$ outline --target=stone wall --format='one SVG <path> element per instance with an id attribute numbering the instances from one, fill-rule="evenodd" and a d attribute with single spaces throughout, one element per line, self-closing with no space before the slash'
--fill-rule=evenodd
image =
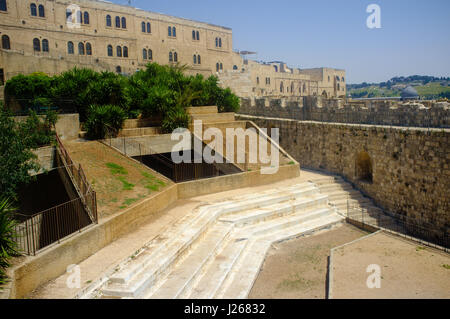
<path id="1" fill-rule="evenodd" d="M 373 198 L 377 204 L 389 211 L 411 217 L 420 222 L 428 222 L 439 227 L 450 227 L 450 209 L 449 205 L 450 195 L 450 129 L 405 128 L 399 127 L 310 122 L 304 122 L 292 120 L 246 116 L 239 116 L 243 120 L 251 120 L 261 127 L 280 127 L 280 145 L 299 162 L 301 166 L 324 170 L 342 175 L 369 196 Z M 368 154 L 372 168 L 372 181 L 361 180 L 357 160 L 360 154 Z"/>
<path id="2" fill-rule="evenodd" d="M 391 101 L 350 101 L 342 99 L 327 99 L 317 96 L 310 96 L 306 97 L 297 97 L 277 99 L 269 98 L 254 99 L 248 98 L 241 98 L 241 114 L 260 116 L 267 116 L 300 120 L 328 122 L 403 126 L 428 127 L 450 127 L 450 103 L 446 102 L 426 101 L 413 102 Z"/>

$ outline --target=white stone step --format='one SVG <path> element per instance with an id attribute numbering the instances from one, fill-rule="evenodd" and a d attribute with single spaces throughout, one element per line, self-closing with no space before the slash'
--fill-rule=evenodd
<path id="1" fill-rule="evenodd" d="M 241 238 L 248 238 L 252 236 L 259 236 L 291 227 L 292 226 L 299 224 L 328 215 L 335 212 L 329 207 L 323 208 L 313 208 L 300 211 L 288 216 L 249 226 L 241 228 L 240 234 Z"/>
<path id="2" fill-rule="evenodd" d="M 349 184 L 345 183 L 330 183 L 332 184 L 318 185 L 318 187 L 322 193 L 329 193 L 337 191 L 351 191 L 355 189 Z"/>
<path id="3" fill-rule="evenodd" d="M 320 218 L 314 219 L 268 235 L 254 241 L 240 261 L 233 270 L 227 281 L 219 290 L 214 298 L 237 299 L 247 298 L 257 276 L 264 261 L 267 251 L 272 243 L 300 236 L 305 234 L 309 234 L 314 232 L 331 226 L 342 221 L 342 217 L 336 214 L 330 214 Z"/>
<path id="4" fill-rule="evenodd" d="M 326 195 L 313 193 L 303 197 L 296 198 L 285 202 L 274 204 L 260 208 L 252 209 L 232 214 L 224 215 L 218 219 L 223 222 L 234 223 L 237 227 L 248 225 L 273 218 L 280 217 L 294 212 L 300 209 L 312 207 L 318 207 L 319 205 L 326 206 L 328 203 L 328 199 Z"/>
<path id="5" fill-rule="evenodd" d="M 213 262 L 191 291 L 186 297 L 192 299 L 212 299 L 227 278 L 232 268 L 244 250 L 249 241 L 247 240 L 232 239 L 218 256 L 217 255 Z"/>
<path id="6" fill-rule="evenodd" d="M 336 177 L 330 176 L 331 177 L 326 177 L 309 180 L 312 182 L 318 185 L 323 185 L 333 183 L 341 183 L 345 181 L 340 177 Z"/>
<path id="7" fill-rule="evenodd" d="M 343 199 L 359 199 L 364 197 L 359 191 L 355 190 L 346 191 L 342 190 L 337 190 L 339 191 L 326 192 L 328 193 L 321 192 L 324 194 L 328 195 L 330 201 L 333 201 Z"/>
<path id="8" fill-rule="evenodd" d="M 194 281 L 201 273 L 202 268 L 221 250 L 223 242 L 228 236 L 233 226 L 230 224 L 218 223 L 211 228 L 202 240 L 185 259 L 173 267 L 173 269 L 161 284 L 157 290 L 145 296 L 145 298 L 160 299 L 173 299 L 177 298 L 187 290 Z"/>
<path id="9" fill-rule="evenodd" d="M 288 188 L 277 189 L 270 195 L 265 194 L 256 196 L 244 197 L 242 198 L 247 199 L 240 202 L 226 201 L 212 205 L 200 207 L 195 212 L 184 218 L 173 227 L 169 229 L 150 243 L 142 252 L 133 259 L 122 269 L 111 276 L 107 286 L 102 289 L 103 294 L 113 296 L 134 297 L 140 294 L 143 288 L 156 281 L 169 265 L 175 262 L 184 254 L 186 249 L 194 244 L 197 240 L 221 214 L 231 213 L 286 201 L 314 191 L 310 183 L 305 183 L 301 185 L 295 185 Z M 143 271 L 146 275 L 140 275 Z"/>

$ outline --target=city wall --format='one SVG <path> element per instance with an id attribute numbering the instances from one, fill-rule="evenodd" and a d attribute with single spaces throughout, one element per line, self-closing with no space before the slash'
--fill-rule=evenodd
<path id="1" fill-rule="evenodd" d="M 318 96 L 308 96 L 306 97 L 276 98 L 241 98 L 241 105 L 240 114 L 259 116 L 264 116 L 284 118 L 305 121 L 313 121 L 343 123 L 368 124 L 396 126 L 437 127 L 450 128 L 450 103 L 446 102 L 424 101 L 382 101 L 378 100 L 366 101 L 356 101 L 341 99 L 328 99 Z"/>
<path id="2" fill-rule="evenodd" d="M 280 145 L 304 167 L 328 171 L 341 175 L 373 199 L 380 206 L 386 210 L 408 216 L 420 223 L 430 223 L 444 230 L 450 226 L 449 202 L 450 196 L 450 129 L 405 128 L 398 127 L 329 123 L 248 116 L 241 115 L 238 119 L 254 121 L 259 127 L 280 128 Z M 367 162 L 365 168 L 370 170 L 371 179 L 365 178 L 368 174 L 361 174 L 361 160 L 365 155 Z"/>

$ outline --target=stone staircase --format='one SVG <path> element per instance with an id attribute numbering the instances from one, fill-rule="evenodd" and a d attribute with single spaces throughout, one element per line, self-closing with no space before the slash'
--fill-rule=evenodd
<path id="1" fill-rule="evenodd" d="M 169 298 L 246 298 L 249 293 L 258 274 L 270 245 L 273 243 L 309 234 L 321 229 L 328 228 L 343 221 L 342 217 L 336 213 L 335 208 L 328 205 L 328 196 L 321 193 L 313 183 L 307 182 L 292 186 L 273 189 L 268 191 L 240 196 L 214 204 L 206 204 L 198 207 L 151 241 L 127 260 L 116 268 L 115 271 L 82 298 Z"/>
<path id="2" fill-rule="evenodd" d="M 389 216 L 384 213 L 383 210 L 376 206 L 371 199 L 365 196 L 359 191 L 355 189 L 352 185 L 344 180 L 339 176 L 328 176 L 309 180 L 310 182 L 315 184 L 319 189 L 321 193 L 328 196 L 330 205 L 336 207 L 338 213 L 344 216 L 348 216 L 356 220 L 360 221 L 362 217 L 358 212 L 362 209 L 366 212 L 364 215 L 364 221 L 375 226 L 389 226 L 390 224 L 394 225 L 395 221 Z"/>

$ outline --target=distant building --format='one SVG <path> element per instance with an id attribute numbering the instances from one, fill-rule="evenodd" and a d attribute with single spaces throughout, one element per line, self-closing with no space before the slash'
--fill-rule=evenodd
<path id="1" fill-rule="evenodd" d="M 401 95 L 401 99 L 404 100 L 417 100 L 419 99 L 419 95 L 416 89 L 411 86 L 407 86 L 406 88 L 402 90 Z"/>

